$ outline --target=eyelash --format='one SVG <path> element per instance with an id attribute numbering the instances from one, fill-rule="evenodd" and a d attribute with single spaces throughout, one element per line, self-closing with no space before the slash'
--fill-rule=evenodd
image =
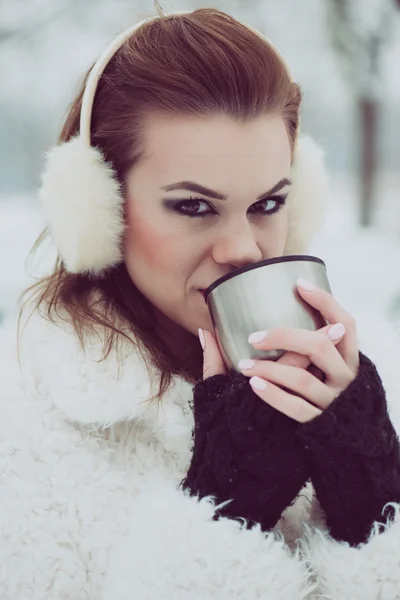
<path id="1" fill-rule="evenodd" d="M 199 197 L 190 197 L 189 200 L 183 201 L 176 204 L 173 208 L 178 214 L 192 218 L 204 218 L 214 213 L 210 211 L 206 211 L 202 213 L 187 212 L 181 207 L 194 202 L 201 202 L 210 206 L 209 202 Z M 287 195 L 275 195 L 270 198 L 267 198 L 256 203 L 256 204 L 260 204 L 271 201 L 271 200 L 276 201 L 276 206 L 272 209 L 267 212 L 265 211 L 260 211 L 261 216 L 270 216 L 277 213 L 282 209 L 285 204 L 287 199 Z"/>

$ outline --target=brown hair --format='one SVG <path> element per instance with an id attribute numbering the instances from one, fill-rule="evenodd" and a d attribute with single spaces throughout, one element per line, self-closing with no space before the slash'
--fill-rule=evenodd
<path id="1" fill-rule="evenodd" d="M 271 45 L 247 27 L 223 12 L 209 8 L 196 10 L 188 14 L 163 15 L 157 2 L 158 16 L 140 27 L 111 59 L 99 82 L 93 107 L 91 127 L 91 144 L 101 149 L 106 161 L 112 164 L 123 188 L 126 173 L 141 158 L 141 128 L 146 114 L 224 114 L 243 121 L 251 120 L 267 112 L 280 112 L 285 120 L 292 149 L 295 143 L 299 119 L 300 89 L 290 78 L 284 62 Z M 24 292 L 34 304 L 33 310 L 43 310 L 46 317 L 52 321 L 62 313 L 67 315 L 84 347 L 84 333 L 101 329 L 104 333 L 103 360 L 123 337 L 144 350 L 160 376 L 158 398 L 168 389 L 174 374 L 179 374 L 192 383 L 201 377 L 202 355 L 197 338 L 193 335 L 194 355 L 193 363 L 177 364 L 155 330 L 152 305 L 140 292 L 131 280 L 123 263 L 99 277 L 69 273 L 58 255 L 52 274 L 39 280 Z M 58 141 L 66 142 L 79 133 L 79 115 L 87 74 L 78 95 L 72 103 Z M 46 229 L 34 244 L 33 253 L 49 233 Z"/>

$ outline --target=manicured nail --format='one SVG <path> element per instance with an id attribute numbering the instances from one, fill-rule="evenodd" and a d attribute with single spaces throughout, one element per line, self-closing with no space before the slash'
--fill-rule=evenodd
<path id="1" fill-rule="evenodd" d="M 259 332 L 255 332 L 249 335 L 248 340 L 248 342 L 252 344 L 255 343 L 262 342 L 260 341 L 264 340 L 267 335 L 267 331 L 257 331 Z"/>
<path id="2" fill-rule="evenodd" d="M 258 390 L 265 390 L 267 386 L 267 382 L 259 377 L 255 376 L 251 378 L 250 378 L 249 382 L 251 386 Z"/>
<path id="3" fill-rule="evenodd" d="M 255 361 L 251 359 L 241 359 L 239 363 L 238 364 L 239 369 L 244 370 L 253 368 L 255 364 Z"/>
<path id="4" fill-rule="evenodd" d="M 297 281 L 297 285 L 303 289 L 307 291 L 312 291 L 314 290 L 316 286 L 310 282 L 302 278 L 299 278 Z"/>
<path id="5" fill-rule="evenodd" d="M 338 323 L 329 328 L 328 333 L 328 337 L 333 341 L 340 339 L 344 335 L 346 331 L 345 327 L 342 323 Z"/>
<path id="6" fill-rule="evenodd" d="M 198 334 L 199 338 L 203 351 L 204 351 L 205 347 L 205 340 L 203 331 L 200 327 L 198 330 Z"/>

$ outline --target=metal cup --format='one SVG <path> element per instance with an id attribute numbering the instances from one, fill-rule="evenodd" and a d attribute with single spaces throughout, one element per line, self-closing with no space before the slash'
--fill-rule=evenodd
<path id="1" fill-rule="evenodd" d="M 325 263 L 317 257 L 301 255 L 292 255 L 261 261 L 240 269 L 215 281 L 205 292 L 205 299 L 209 308 L 220 350 L 227 366 L 239 372 L 238 363 L 241 358 L 266 359 L 277 360 L 286 350 L 278 349 L 265 351 L 255 349 L 248 341 L 248 337 L 252 332 L 283 327 L 304 329 L 313 331 L 324 327 L 327 323 L 321 313 L 302 300 L 298 293 L 296 282 L 300 277 L 331 293 L 331 289 L 327 276 Z"/>

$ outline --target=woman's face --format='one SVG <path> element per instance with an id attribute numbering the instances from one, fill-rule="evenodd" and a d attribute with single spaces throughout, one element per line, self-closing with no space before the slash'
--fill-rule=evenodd
<path id="1" fill-rule="evenodd" d="M 211 117 L 152 117 L 148 119 L 144 137 L 144 158 L 129 173 L 127 179 L 127 232 L 125 246 L 125 261 L 130 277 L 137 287 L 157 309 L 161 321 L 177 324 L 197 336 L 198 326 L 213 331 L 210 315 L 201 292 L 217 279 L 236 269 L 260 260 L 283 255 L 286 240 L 288 217 L 284 201 L 289 189 L 291 154 L 289 140 L 282 117 L 277 115 L 267 116 L 242 124 L 229 117 L 219 115 Z"/>

